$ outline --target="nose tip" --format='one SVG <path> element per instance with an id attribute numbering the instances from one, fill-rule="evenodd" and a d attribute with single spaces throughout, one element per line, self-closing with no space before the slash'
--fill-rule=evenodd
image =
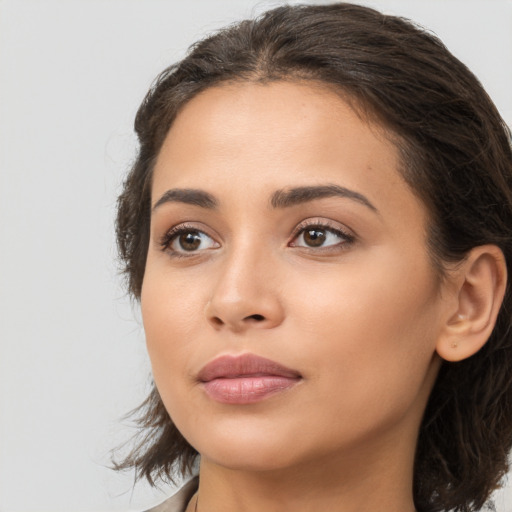
<path id="1" fill-rule="evenodd" d="M 240 332 L 252 328 L 271 328 L 281 324 L 283 317 L 283 310 L 277 298 L 272 299 L 268 297 L 265 299 L 261 296 L 256 295 L 254 299 L 250 300 L 240 297 L 236 300 L 229 300 L 224 296 L 217 294 L 208 304 L 206 310 L 206 316 L 208 321 L 216 330 L 225 329 L 235 332 Z M 256 312 L 251 313 L 251 310 Z"/>
<path id="2" fill-rule="evenodd" d="M 226 254 L 225 258 L 220 259 L 212 272 L 212 279 L 209 300 L 206 306 L 205 314 L 208 322 L 217 330 L 225 330 L 240 332 L 249 329 L 267 329 L 272 328 L 280 324 L 284 318 L 283 298 L 280 284 L 278 263 L 272 256 L 267 249 L 262 249 L 261 244 L 254 245 L 253 241 L 256 237 L 252 236 L 247 239 L 241 236 Z"/>

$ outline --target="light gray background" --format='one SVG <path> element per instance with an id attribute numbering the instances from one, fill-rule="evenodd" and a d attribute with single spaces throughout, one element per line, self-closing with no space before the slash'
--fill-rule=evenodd
<path id="1" fill-rule="evenodd" d="M 149 382 L 149 370 L 138 313 L 125 296 L 116 270 L 113 225 L 114 207 L 122 176 L 134 155 L 135 143 L 131 127 L 136 109 L 154 76 L 165 66 L 181 57 L 188 45 L 207 32 L 235 20 L 255 14 L 283 2 L 239 0 L 0 0 L 0 503 L 0 512 L 52 512 L 140 510 L 163 499 L 171 490 L 152 492 L 143 484 L 132 489 L 133 475 L 118 475 L 107 469 L 109 449 L 130 436 L 131 431 L 119 421 L 121 415 L 141 402 Z M 509 124 L 512 120 L 512 0 L 369 0 L 366 4 L 412 18 L 433 30 L 481 79 Z M 512 512 L 512 491 L 510 487 L 496 496 L 499 512 Z"/>

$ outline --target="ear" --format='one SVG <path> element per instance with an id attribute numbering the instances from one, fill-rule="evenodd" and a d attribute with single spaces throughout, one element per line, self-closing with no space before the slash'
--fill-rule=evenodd
<path id="1" fill-rule="evenodd" d="M 471 356 L 480 350 L 488 340 L 493 330 L 505 293 L 507 278 L 507 271 L 505 259 L 501 250 L 495 244 L 476 247 L 470 251 L 466 259 L 454 271 L 454 290 L 455 306 L 450 312 L 436 345 L 436 351 L 441 358 L 448 361 L 461 361 Z"/>

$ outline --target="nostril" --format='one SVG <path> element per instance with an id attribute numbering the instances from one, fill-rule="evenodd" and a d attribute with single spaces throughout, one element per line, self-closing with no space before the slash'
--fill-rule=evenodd
<path id="1" fill-rule="evenodd" d="M 245 318 L 250 319 L 257 321 L 258 322 L 259 322 L 264 320 L 264 316 L 259 314 L 253 314 L 255 315 L 251 315 Z"/>
<path id="2" fill-rule="evenodd" d="M 215 316 L 214 318 L 213 316 L 211 320 L 215 325 L 220 326 L 224 324 L 224 323 L 221 319 Z"/>

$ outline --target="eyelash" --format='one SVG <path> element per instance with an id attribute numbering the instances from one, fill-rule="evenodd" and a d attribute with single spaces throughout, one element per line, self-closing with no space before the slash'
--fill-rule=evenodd
<path id="1" fill-rule="evenodd" d="M 342 241 L 334 245 L 316 248 L 310 246 L 309 249 L 315 251 L 319 251 L 323 249 L 325 251 L 339 249 L 341 245 L 345 247 L 354 243 L 356 239 L 354 235 L 340 228 L 339 225 L 334 225 L 325 220 L 320 221 L 318 220 L 307 220 L 298 225 L 292 236 L 292 240 L 296 240 L 299 236 L 309 230 L 318 229 L 318 230 L 331 233 L 339 237 Z M 308 247 L 303 246 L 291 245 L 293 247 L 300 247 L 308 249 Z"/>
<path id="2" fill-rule="evenodd" d="M 191 251 L 189 255 L 184 252 L 176 251 L 170 248 L 171 243 L 182 234 L 193 232 L 204 234 L 209 237 L 209 235 L 195 226 L 188 224 L 182 224 L 173 227 L 164 234 L 160 240 L 160 244 L 162 251 L 167 251 L 171 257 L 180 258 L 193 256 L 195 253 L 195 251 Z"/>
<path id="3" fill-rule="evenodd" d="M 355 236 L 324 220 L 320 221 L 309 220 L 303 222 L 297 226 L 292 235 L 292 241 L 288 245 L 292 247 L 301 247 L 307 249 L 309 248 L 306 246 L 293 245 L 293 241 L 297 240 L 300 235 L 308 230 L 315 228 L 321 231 L 332 233 L 342 239 L 339 243 L 324 247 L 308 247 L 314 251 L 325 251 L 338 249 L 342 246 L 349 246 L 355 242 L 356 238 Z M 182 224 L 170 228 L 161 238 L 159 242 L 162 251 L 168 252 L 170 256 L 177 258 L 184 258 L 196 255 L 197 251 L 190 251 L 190 253 L 176 251 L 170 248 L 171 243 L 181 235 L 192 232 L 203 234 L 211 238 L 208 234 L 193 225 L 187 224 Z"/>

